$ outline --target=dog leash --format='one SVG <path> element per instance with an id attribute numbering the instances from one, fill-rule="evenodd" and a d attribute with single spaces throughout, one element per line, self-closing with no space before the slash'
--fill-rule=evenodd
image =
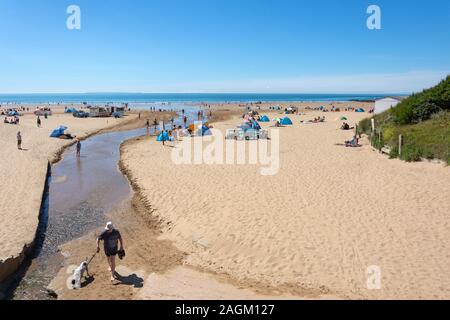
<path id="1" fill-rule="evenodd" d="M 97 251 L 96 251 L 87 263 L 87 265 L 89 265 L 95 257 L 97 255 Z"/>

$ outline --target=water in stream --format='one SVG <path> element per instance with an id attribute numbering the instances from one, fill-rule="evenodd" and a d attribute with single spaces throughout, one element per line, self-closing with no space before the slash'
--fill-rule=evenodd
<path id="1" fill-rule="evenodd" d="M 75 145 L 68 149 L 60 162 L 52 167 L 52 176 L 49 182 L 47 197 L 45 201 L 43 216 L 41 227 L 35 250 L 35 258 L 13 292 L 12 299 L 46 299 L 47 295 L 44 289 L 56 274 L 61 266 L 63 258 L 58 251 L 58 246 L 78 238 L 103 225 L 106 220 L 105 214 L 109 212 L 130 196 L 131 188 L 127 179 L 118 169 L 118 163 L 120 155 L 120 145 L 126 140 L 146 134 L 145 128 L 131 131 L 108 133 L 92 137 L 82 143 L 81 158 L 76 157 Z"/>
<path id="2" fill-rule="evenodd" d="M 118 162 L 120 158 L 120 146 L 124 141 L 147 134 L 147 129 L 140 129 L 131 131 L 113 132 L 94 136 L 82 142 L 81 158 L 76 157 L 75 145 L 65 151 L 62 160 L 52 167 L 52 171 L 43 205 L 40 224 L 32 261 L 19 272 L 18 279 L 12 286 L 7 298 L 21 300 L 49 299 L 45 289 L 61 268 L 64 258 L 58 251 L 59 246 L 75 239 L 82 237 L 91 231 L 102 227 L 106 221 L 106 214 L 110 212 L 131 196 L 132 190 L 128 180 L 118 169 Z M 192 108 L 186 112 L 190 119 L 194 119 L 196 109 Z M 175 120 L 176 126 L 182 123 L 182 117 Z"/>

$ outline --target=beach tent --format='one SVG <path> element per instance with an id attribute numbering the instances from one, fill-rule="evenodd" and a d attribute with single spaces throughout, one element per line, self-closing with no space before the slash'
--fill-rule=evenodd
<path id="1" fill-rule="evenodd" d="M 171 141 L 171 139 L 170 139 L 167 131 L 164 131 L 162 132 L 158 135 L 157 140 L 158 142 L 167 141 Z"/>
<path id="2" fill-rule="evenodd" d="M 355 111 L 359 113 L 365 112 L 365 110 L 361 108 L 360 108 Z"/>
<path id="3" fill-rule="evenodd" d="M 293 125 L 293 124 L 290 118 L 286 117 L 282 119 L 281 122 L 282 125 Z"/>
<path id="4" fill-rule="evenodd" d="M 10 111 L 8 112 L 8 116 L 19 116 L 19 113 L 15 110 Z"/>
<path id="5" fill-rule="evenodd" d="M 202 128 L 202 136 L 207 136 L 212 135 L 211 130 L 205 125 L 203 125 Z"/>
<path id="6" fill-rule="evenodd" d="M 348 118 L 343 116 L 344 117 L 342 117 L 339 119 L 343 121 L 348 120 Z"/>
<path id="7" fill-rule="evenodd" d="M 261 117 L 259 121 L 262 122 L 270 122 L 270 118 L 269 120 L 268 116 L 265 115 Z"/>
<path id="8" fill-rule="evenodd" d="M 322 105 L 319 109 L 320 111 L 321 109 L 321 111 L 325 109 L 324 105 L 323 107 Z"/>
<path id="9" fill-rule="evenodd" d="M 258 121 L 252 120 L 251 121 L 251 128 L 255 130 L 261 130 L 261 126 L 256 122 Z"/>
<path id="10" fill-rule="evenodd" d="M 77 110 L 74 108 L 67 108 L 65 111 L 65 113 L 75 113 Z"/>
<path id="11" fill-rule="evenodd" d="M 58 138 L 63 135 L 64 135 L 65 131 L 66 129 L 67 131 L 67 127 L 63 126 L 61 126 L 53 130 L 50 136 L 50 137 L 54 138 Z"/>

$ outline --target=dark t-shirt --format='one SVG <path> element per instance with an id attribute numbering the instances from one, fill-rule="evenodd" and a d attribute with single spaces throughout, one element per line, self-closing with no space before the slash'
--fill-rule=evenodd
<path id="1" fill-rule="evenodd" d="M 117 252 L 118 248 L 118 242 L 121 237 L 121 235 L 119 231 L 115 229 L 110 233 L 106 230 L 99 236 L 99 240 L 103 240 L 104 242 L 104 249 L 106 253 L 113 253 Z"/>

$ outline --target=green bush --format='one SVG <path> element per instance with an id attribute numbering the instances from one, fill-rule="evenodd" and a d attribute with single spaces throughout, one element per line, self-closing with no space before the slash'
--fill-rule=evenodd
<path id="1" fill-rule="evenodd" d="M 373 147 L 380 150 L 384 145 L 388 145 L 391 149 L 390 158 L 397 158 L 398 154 L 398 138 L 399 134 L 403 135 L 404 141 L 404 145 L 402 148 L 402 154 L 400 158 L 407 161 L 418 161 L 424 158 L 438 158 L 443 160 L 450 164 L 450 75 L 435 87 L 413 95 L 403 101 L 395 107 L 383 113 L 372 116 L 377 130 L 381 130 L 382 134 L 382 141 L 379 141 L 378 135 L 374 136 L 371 142 Z M 371 134 L 371 119 L 364 119 L 359 125 L 360 132 L 369 135 Z"/>
<path id="2" fill-rule="evenodd" d="M 414 162 L 421 161 L 423 156 L 423 152 L 421 148 L 419 146 L 415 145 L 412 145 L 408 146 L 404 146 L 402 150 L 401 159 L 408 162 Z"/>
<path id="3" fill-rule="evenodd" d="M 395 146 L 390 149 L 390 150 L 389 158 L 391 159 L 395 159 L 399 157 L 399 150 L 397 146 Z"/>
<path id="4" fill-rule="evenodd" d="M 443 110 L 439 107 L 439 106 L 432 102 L 425 102 L 424 104 L 419 106 L 415 106 L 412 110 L 413 111 L 412 116 L 414 120 L 414 121 L 418 122 L 427 120 L 431 118 L 433 114 L 436 114 Z"/>
<path id="5" fill-rule="evenodd" d="M 374 148 L 378 150 L 381 150 L 385 145 L 385 143 L 382 136 L 381 139 L 380 139 L 378 135 L 374 135 L 372 140 L 371 143 Z"/>
<path id="6" fill-rule="evenodd" d="M 448 77 L 436 86 L 420 93 L 411 95 L 389 111 L 393 117 L 395 123 L 400 124 L 408 124 L 417 123 L 429 119 L 432 115 L 441 111 L 442 110 L 450 110 L 450 76 L 446 76 Z"/>
<path id="7" fill-rule="evenodd" d="M 367 118 L 360 121 L 360 122 L 358 126 L 358 134 L 361 133 L 363 133 L 370 134 L 371 130 L 371 118 Z"/>

